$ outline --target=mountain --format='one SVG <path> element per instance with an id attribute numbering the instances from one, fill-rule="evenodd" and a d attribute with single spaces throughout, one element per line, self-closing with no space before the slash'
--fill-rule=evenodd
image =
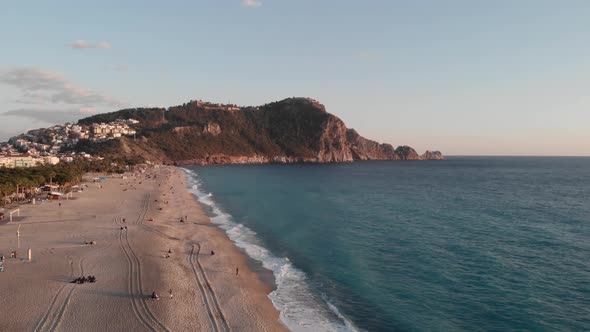
<path id="1" fill-rule="evenodd" d="M 335 162 L 347 162 L 355 160 L 408 160 L 441 159 L 443 154 L 428 152 L 421 156 L 409 146 L 394 147 L 389 144 L 381 144 L 361 136 L 353 129 L 347 128 L 343 121 L 328 112 L 322 104 L 310 98 L 291 98 L 257 107 L 241 107 L 195 101 L 168 108 L 145 108 L 127 109 L 109 113 L 99 114 L 80 120 L 79 124 L 105 123 L 120 119 L 134 119 L 140 122 L 132 127 L 137 130 L 135 139 L 126 137 L 99 143 L 81 141 L 76 148 L 92 154 L 108 155 L 118 157 L 140 157 L 144 159 L 179 165 L 195 164 L 199 165 L 212 164 L 281 163 L 310 162 L 324 163 Z"/>

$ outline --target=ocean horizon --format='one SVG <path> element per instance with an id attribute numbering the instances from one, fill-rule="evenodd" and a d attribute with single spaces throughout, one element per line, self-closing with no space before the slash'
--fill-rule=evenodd
<path id="1" fill-rule="evenodd" d="M 188 186 L 204 206 L 211 219 L 251 258 L 258 261 L 275 276 L 276 289 L 269 296 L 281 312 L 281 320 L 293 331 L 391 331 L 438 330 L 442 331 L 475 330 L 503 331 L 510 330 L 590 330 L 590 263 L 587 258 L 590 251 L 590 157 L 526 157 L 454 156 L 442 161 L 370 161 L 336 164 L 259 165 L 183 167 L 189 178 Z"/>

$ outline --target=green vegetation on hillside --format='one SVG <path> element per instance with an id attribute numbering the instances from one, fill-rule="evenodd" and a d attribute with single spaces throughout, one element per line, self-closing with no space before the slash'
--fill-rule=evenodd
<path id="1" fill-rule="evenodd" d="M 83 123 L 104 122 L 113 121 L 119 118 L 126 119 L 133 118 L 141 122 L 133 127 L 138 131 L 137 142 L 144 144 L 146 150 L 162 150 L 169 161 L 197 159 L 217 154 L 252 156 L 256 155 L 269 156 L 283 155 L 313 157 L 318 150 L 319 137 L 322 133 L 322 128 L 331 115 L 321 108 L 303 99 L 290 99 L 257 107 L 250 107 L 235 111 L 202 107 L 196 101 L 165 109 L 142 108 L 122 110 L 117 112 L 96 115 L 79 121 Z M 99 144 L 94 150 L 91 146 L 79 146 L 77 150 L 92 153 L 100 153 L 121 158 L 129 155 L 114 143 Z M 213 133 L 206 130 L 210 125 L 219 126 L 221 132 Z"/>
<path id="2" fill-rule="evenodd" d="M 100 114 L 81 120 L 84 124 L 108 122 L 118 119 L 138 119 L 138 124 L 131 125 L 137 132 L 134 138 L 126 137 L 106 142 L 80 142 L 75 149 L 104 157 L 124 159 L 128 161 L 148 160 L 173 164 L 205 164 L 221 162 L 239 162 L 251 160 L 279 160 L 287 162 L 307 161 L 324 162 L 351 161 L 357 159 L 379 160 L 420 159 L 419 155 L 409 146 L 400 146 L 394 151 L 391 145 L 378 143 L 364 138 L 345 126 L 341 120 L 326 111 L 323 105 L 314 100 L 306 98 L 291 98 L 257 107 L 248 107 L 238 108 L 231 105 L 220 105 L 195 101 L 168 108 L 144 108 L 128 109 L 106 114 Z"/>

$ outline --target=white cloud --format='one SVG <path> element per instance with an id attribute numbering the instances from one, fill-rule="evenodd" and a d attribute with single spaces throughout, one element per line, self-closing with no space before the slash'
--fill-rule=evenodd
<path id="1" fill-rule="evenodd" d="M 252 8 L 254 8 L 262 6 L 262 2 L 257 0 L 243 0 L 242 2 L 242 6 Z"/>
<path id="2" fill-rule="evenodd" d="M 112 47 L 110 43 L 106 42 L 102 41 L 104 42 L 98 42 L 100 43 L 96 44 L 96 48 L 103 49 L 111 49 Z"/>
<path id="3" fill-rule="evenodd" d="M 49 109 L 27 108 L 21 108 L 0 113 L 0 116 L 8 116 L 25 118 L 30 120 L 35 123 L 39 123 L 51 125 L 62 124 L 68 122 L 74 122 L 80 119 L 96 113 L 93 109 L 82 109 L 78 110 L 74 109 L 63 110 L 59 109 Z M 87 112 L 91 110 L 95 112 Z"/>
<path id="4" fill-rule="evenodd" d="M 0 83 L 15 87 L 20 90 L 21 97 L 16 101 L 23 104 L 45 104 L 49 103 L 58 104 L 75 105 L 87 107 L 106 106 L 114 107 L 122 105 L 120 102 L 110 97 L 94 91 L 81 87 L 75 85 L 68 81 L 62 74 L 37 68 L 24 67 L 0 72 Z"/>
<path id="5" fill-rule="evenodd" d="M 97 43 L 91 43 L 85 40 L 77 40 L 74 42 L 67 45 L 73 49 L 111 49 L 112 47 L 110 43 L 104 41 Z"/>

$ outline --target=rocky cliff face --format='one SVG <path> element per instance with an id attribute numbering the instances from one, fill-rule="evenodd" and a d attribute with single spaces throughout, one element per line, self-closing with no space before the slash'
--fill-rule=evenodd
<path id="1" fill-rule="evenodd" d="M 347 132 L 347 128 L 341 120 L 334 116 L 329 116 L 328 119 L 322 129 L 319 145 L 319 150 L 317 156 L 317 160 L 320 162 L 346 162 L 354 160 L 353 155 L 348 143 L 346 134 Z"/>
<path id="2" fill-rule="evenodd" d="M 396 154 L 392 145 L 388 144 L 380 144 L 374 141 L 365 138 L 361 136 L 353 129 L 348 129 L 346 133 L 348 145 L 351 151 L 354 160 L 401 160 L 400 156 Z"/>
<path id="3" fill-rule="evenodd" d="M 324 106 L 314 100 L 306 98 L 291 98 L 258 107 L 246 107 L 239 110 L 228 110 L 222 107 L 217 108 L 192 102 L 164 110 L 160 109 L 135 109 L 97 115 L 80 121 L 86 123 L 111 121 L 118 118 L 135 118 L 141 122 L 136 128 L 140 138 L 137 142 L 129 140 L 125 142 L 128 151 L 149 151 L 145 159 L 158 157 L 155 161 L 178 164 L 241 164 L 313 162 L 317 163 L 348 162 L 356 160 L 407 160 L 442 159 L 440 152 L 428 152 L 421 156 L 409 146 L 400 146 L 396 148 L 389 144 L 382 144 L 362 137 L 353 129 L 348 129 L 342 120 L 326 111 Z M 117 154 L 117 149 L 102 149 L 103 154 Z M 100 147 L 94 147 L 94 151 L 101 151 Z M 165 119 L 161 120 L 164 112 Z M 134 148 L 135 144 L 142 145 Z"/>

